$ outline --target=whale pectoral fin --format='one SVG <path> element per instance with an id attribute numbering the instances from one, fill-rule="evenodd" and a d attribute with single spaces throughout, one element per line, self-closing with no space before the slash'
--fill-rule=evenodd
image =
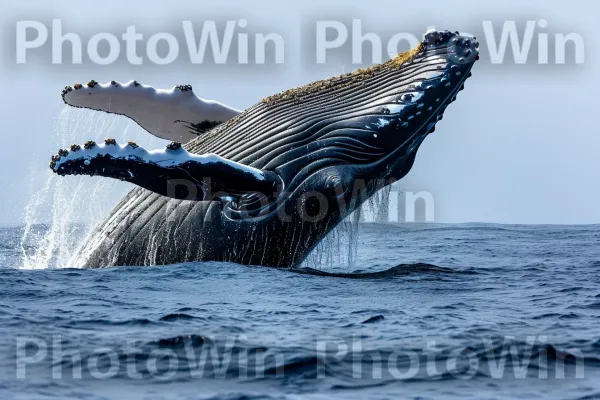
<path id="1" fill-rule="evenodd" d="M 218 102 L 201 99 L 194 94 L 191 85 L 182 85 L 169 89 L 156 89 L 150 86 L 140 84 L 136 81 L 122 83 L 114 81 L 104 84 L 100 84 L 92 80 L 85 85 L 78 84 L 65 87 L 62 93 L 63 101 L 70 106 L 90 109 L 123 115 L 132 119 L 151 134 L 164 139 L 185 143 L 215 126 L 232 118 L 241 112 Z"/>
<path id="2" fill-rule="evenodd" d="M 58 154 L 52 157 L 50 168 L 59 175 L 84 175 L 108 177 L 123 180 L 168 197 L 185 200 L 214 200 L 235 198 L 247 193 L 261 193 L 271 199 L 275 195 L 281 182 L 278 176 L 273 172 L 260 170 L 226 159 L 214 154 L 198 155 L 190 153 L 183 148 L 179 142 L 170 143 L 165 150 L 148 151 L 131 142 L 125 145 L 119 145 L 112 139 L 107 139 L 103 145 L 89 141 L 82 146 L 74 145 L 68 150 L 59 150 Z"/>

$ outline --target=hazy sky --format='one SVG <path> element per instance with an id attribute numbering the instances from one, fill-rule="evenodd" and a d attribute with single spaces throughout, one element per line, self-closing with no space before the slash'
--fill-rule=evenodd
<path id="1" fill-rule="evenodd" d="M 483 56 L 466 88 L 419 151 L 416 164 L 401 186 L 407 191 L 430 191 L 434 198 L 437 222 L 562 223 L 600 223 L 600 138 L 596 120 L 599 94 L 598 53 L 600 46 L 595 30 L 600 8 L 597 1 L 520 0 L 447 2 L 443 1 L 315 1 L 150 1 L 138 2 L 112 1 L 25 1 L 1 3 L 0 12 L 3 26 L 0 80 L 0 115 L 2 119 L 0 187 L 2 191 L 0 224 L 22 224 L 26 205 L 31 203 L 31 182 L 37 192 L 51 173 L 47 165 L 51 155 L 63 144 L 82 140 L 82 129 L 92 132 L 108 118 L 74 109 L 59 119 L 63 107 L 59 92 L 65 85 L 89 81 L 131 80 L 166 88 L 179 84 L 193 84 L 196 94 L 242 109 L 275 92 L 360 67 L 352 64 L 350 45 L 330 54 L 325 65 L 315 65 L 316 21 L 336 20 L 351 28 L 351 19 L 361 19 L 364 33 L 375 32 L 382 38 L 384 50 L 388 39 L 400 31 L 421 35 L 431 26 L 476 34 L 483 43 Z M 124 48 L 120 60 L 108 66 L 92 65 L 84 54 L 83 65 L 70 65 L 70 46 L 64 46 L 63 65 L 51 65 L 51 31 L 45 47 L 29 51 L 27 64 L 16 64 L 15 39 L 17 21 L 36 20 L 51 28 L 51 19 L 61 19 L 64 32 L 76 32 L 85 44 L 94 33 L 107 32 L 120 36 L 131 24 L 145 35 L 138 53 L 144 55 L 146 38 L 157 32 L 170 32 L 180 40 L 180 60 L 161 67 L 148 62 L 141 66 L 127 65 Z M 236 65 L 235 51 L 227 65 L 191 65 L 183 38 L 181 21 L 190 21 L 200 27 L 207 20 L 247 20 L 246 33 L 278 33 L 285 41 L 284 65 Z M 535 30 L 530 58 L 525 65 L 515 65 L 509 48 L 504 64 L 492 65 L 483 33 L 483 21 L 490 20 L 500 33 L 504 21 L 515 21 L 522 35 L 527 20 L 535 21 L 545 20 L 548 27 Z M 585 64 L 575 65 L 573 48 L 566 53 L 567 65 L 554 65 L 554 34 L 580 34 L 585 44 Z M 91 193 L 93 178 L 83 177 L 85 185 L 71 200 L 87 205 L 93 196 L 110 207 L 128 187 L 117 183 L 96 194 Z M 109 132 L 121 142 L 136 137 L 142 145 L 164 145 L 131 125 L 127 137 L 123 131 L 124 117 Z M 548 33 L 550 65 L 538 65 L 539 33 Z M 364 46 L 365 65 L 370 63 L 369 45 Z M 40 202 L 52 203 L 51 191 Z"/>

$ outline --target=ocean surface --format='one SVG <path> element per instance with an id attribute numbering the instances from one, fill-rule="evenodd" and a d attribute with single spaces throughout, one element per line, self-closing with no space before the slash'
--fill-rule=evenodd
<path id="1" fill-rule="evenodd" d="M 353 265 L 306 264 L 301 270 L 284 270 L 212 262 L 150 267 L 127 267 L 81 271 L 55 261 L 57 268 L 24 270 L 22 255 L 37 245 L 34 238 L 22 245 L 23 228 L 0 228 L 0 399 L 434 399 L 495 398 L 600 399 L 600 226 L 530 226 L 475 224 L 362 224 L 353 250 L 358 251 Z M 325 261 L 348 251 L 347 246 L 329 245 L 318 250 L 328 254 Z"/>

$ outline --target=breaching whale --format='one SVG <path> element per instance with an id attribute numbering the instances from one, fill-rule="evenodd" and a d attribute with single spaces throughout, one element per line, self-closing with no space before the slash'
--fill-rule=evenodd
<path id="1" fill-rule="evenodd" d="M 478 43 L 475 38 L 445 31 L 429 31 L 418 47 L 387 62 L 271 96 L 242 112 L 217 102 L 199 99 L 188 84 L 162 91 L 135 82 L 98 84 L 94 81 L 65 88 L 62 95 L 66 104 L 128 116 L 153 135 L 174 141 L 162 150 L 147 151 L 133 142 L 121 145 L 111 138 L 100 144 L 91 141 L 60 150 L 50 161 L 51 170 L 60 175 L 87 175 L 117 178 L 137 185 L 95 229 L 78 252 L 77 263 L 85 267 L 170 264 L 191 261 L 229 261 L 244 264 L 291 268 L 301 262 L 315 245 L 342 220 L 382 187 L 404 177 L 412 167 L 418 148 L 426 136 L 433 132 L 448 106 L 462 89 L 478 56 Z"/>

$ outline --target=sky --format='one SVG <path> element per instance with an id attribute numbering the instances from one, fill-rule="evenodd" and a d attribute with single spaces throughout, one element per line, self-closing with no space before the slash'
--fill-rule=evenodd
<path id="1" fill-rule="evenodd" d="M 64 86 L 93 79 L 100 82 L 136 80 L 159 88 L 191 83 L 197 95 L 243 109 L 279 91 L 372 64 L 370 44 L 363 45 L 363 64 L 352 63 L 352 20 L 360 20 L 363 34 L 370 32 L 381 38 L 385 62 L 388 40 L 397 33 L 423 34 L 429 27 L 472 33 L 482 41 L 482 58 L 459 98 L 449 109 L 436 132 L 425 140 L 411 173 L 400 183 L 403 191 L 413 192 L 428 191 L 435 200 L 435 222 L 480 222 L 546 224 L 575 224 L 600 223 L 600 139 L 596 121 L 599 88 L 598 53 L 600 45 L 594 30 L 600 7 L 597 1 L 484 1 L 464 0 L 449 4 L 444 0 L 414 1 L 250 1 L 147 1 L 141 2 L 68 0 L 56 2 L 25 0 L 18 2 L 3 2 L 0 6 L 3 34 L 0 43 L 0 104 L 2 160 L 0 174 L 0 224 L 22 224 L 31 217 L 38 222 L 62 216 L 55 190 L 87 210 L 102 205 L 100 212 L 108 210 L 131 186 L 120 182 L 100 188 L 90 177 L 76 177 L 77 191 L 69 194 L 67 181 L 52 178 L 47 162 L 59 147 L 92 136 L 108 133 L 120 142 L 133 138 L 146 147 L 165 145 L 122 117 L 110 117 L 83 110 L 66 110 L 59 95 Z M 284 42 L 283 63 L 277 64 L 267 51 L 267 65 L 256 65 L 250 45 L 251 63 L 240 65 L 236 56 L 239 46 L 234 46 L 225 64 L 214 63 L 209 52 L 205 63 L 193 65 L 188 54 L 181 21 L 188 21 L 200 28 L 208 20 L 224 27 L 227 20 L 239 21 L 236 33 L 280 35 Z M 145 36 L 137 51 L 147 56 L 144 44 L 151 35 L 161 32 L 171 33 L 180 43 L 178 60 L 163 66 L 146 60 L 142 65 L 130 65 L 123 47 L 116 62 L 99 66 L 90 61 L 86 45 L 96 33 L 111 33 L 119 37 L 132 25 Z M 503 63 L 494 63 L 484 21 L 491 21 L 499 40 L 504 21 L 514 21 L 522 38 L 528 21 L 532 21 L 532 47 L 524 64 L 517 64 L 509 47 Z M 49 29 L 47 42 L 40 48 L 27 50 L 26 63 L 17 64 L 17 28 L 19 21 L 37 21 Z M 73 65 L 69 45 L 63 47 L 62 64 L 52 64 L 52 19 L 60 19 L 64 33 L 74 32 L 82 38 L 83 63 Z M 317 64 L 317 25 L 330 20 L 348 29 L 348 41 L 343 47 L 328 51 L 325 64 Z M 578 64 L 572 42 L 565 55 L 566 64 L 556 64 L 555 35 L 573 34 L 582 39 L 584 60 Z M 540 64 L 540 52 L 548 38 L 548 64 Z"/>

